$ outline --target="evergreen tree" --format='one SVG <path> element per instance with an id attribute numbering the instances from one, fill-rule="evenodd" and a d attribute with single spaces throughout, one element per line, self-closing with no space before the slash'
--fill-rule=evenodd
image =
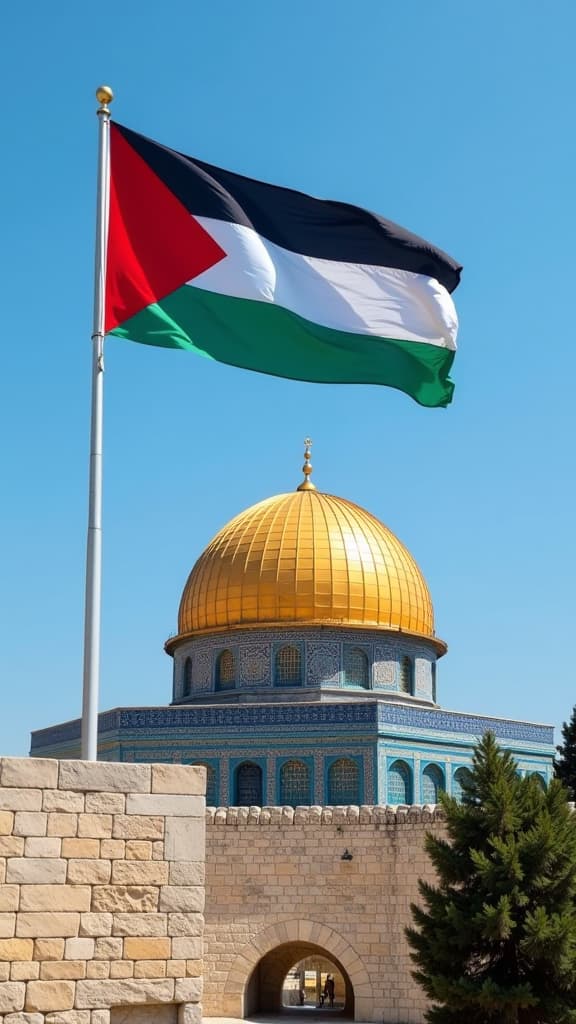
<path id="1" fill-rule="evenodd" d="M 492 734 L 487 733 L 475 749 L 473 771 L 463 783 L 463 803 L 443 794 L 447 839 L 428 834 L 425 846 L 437 873 L 438 884 L 419 883 L 422 906 L 411 905 L 414 925 L 406 931 L 416 969 L 414 976 L 434 1004 L 426 1017 L 432 1024 L 565 1024 L 576 1021 L 576 817 L 568 807 L 566 790 L 556 779 L 545 789 L 532 777 L 520 778 L 512 755 L 499 749 Z"/>
<path id="2" fill-rule="evenodd" d="M 575 800 L 576 788 L 576 708 L 574 706 L 569 724 L 564 722 L 562 728 L 563 744 L 556 748 L 560 756 L 554 763 L 556 777 L 567 787 L 571 794 L 571 799 Z"/>

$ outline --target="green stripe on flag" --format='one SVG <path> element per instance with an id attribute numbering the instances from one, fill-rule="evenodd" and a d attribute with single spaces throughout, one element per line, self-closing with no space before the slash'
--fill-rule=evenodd
<path id="1" fill-rule="evenodd" d="M 448 376 L 455 352 L 436 345 L 343 332 L 317 325 L 279 306 L 268 303 L 231 297 L 185 285 L 158 303 L 151 305 L 113 331 L 114 335 L 154 346 L 184 349 L 224 363 L 281 377 L 320 383 L 369 383 L 389 386 L 407 393 L 424 407 L 447 406 L 451 401 L 454 385 Z"/>

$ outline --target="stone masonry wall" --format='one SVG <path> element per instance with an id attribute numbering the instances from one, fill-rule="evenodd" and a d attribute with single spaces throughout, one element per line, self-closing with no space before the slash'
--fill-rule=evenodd
<path id="1" fill-rule="evenodd" d="M 417 879 L 434 877 L 423 843 L 426 832 L 443 829 L 441 811 L 433 807 L 369 807 L 249 808 L 207 809 L 207 852 L 204 1011 L 207 1016 L 240 1016 L 261 1006 L 269 1011 L 275 994 L 270 990 L 300 958 L 320 949 L 344 969 L 352 985 L 355 1020 L 387 1024 L 421 1024 L 427 1000 L 411 977 L 411 963 L 403 929 L 410 923 L 410 902 L 418 899 Z"/>
<path id="2" fill-rule="evenodd" d="M 194 1024 L 200 1020 L 204 891 L 204 811 L 205 769 L 197 767 L 0 758 L 0 1024 L 109 1024 L 111 1009 L 114 1021 L 134 1019 L 129 1011 L 145 1004 L 163 1004 L 161 1021 Z"/>

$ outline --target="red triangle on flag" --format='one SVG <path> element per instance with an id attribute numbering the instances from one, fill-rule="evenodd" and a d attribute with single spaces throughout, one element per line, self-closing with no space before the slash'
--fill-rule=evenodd
<path id="1" fill-rule="evenodd" d="M 110 140 L 111 156 L 110 197 L 106 276 L 105 331 L 109 332 L 151 304 L 160 300 L 223 259 L 227 254 L 134 150 L 112 122 Z"/>

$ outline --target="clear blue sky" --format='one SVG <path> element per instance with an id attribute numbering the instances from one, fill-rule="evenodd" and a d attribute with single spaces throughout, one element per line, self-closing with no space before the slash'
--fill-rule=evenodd
<path id="1" fill-rule="evenodd" d="M 212 535 L 234 514 L 267 495 L 294 488 L 300 479 L 303 437 L 313 436 L 316 484 L 366 507 L 394 529 L 419 561 L 433 593 L 438 632 L 451 647 L 439 670 L 439 698 L 445 707 L 560 723 L 576 701 L 573 637 L 575 617 L 575 549 L 574 128 L 576 7 L 571 2 L 393 3 L 386 0 L 194 3 L 189 0 L 123 0 L 106 8 L 63 0 L 55 4 L 10 4 L 3 13 L 2 314 L 2 462 L 0 612 L 0 754 L 26 754 L 30 729 L 77 716 L 80 711 L 96 146 L 95 88 L 102 80 L 115 88 L 114 115 L 124 124 L 201 158 L 264 179 L 373 208 L 451 252 L 466 267 L 456 299 L 461 321 L 455 400 L 448 410 L 424 410 L 400 393 L 376 387 L 331 387 L 277 380 L 177 353 L 112 339 L 107 343 L 105 438 L 105 546 L 101 707 L 168 702 L 172 669 L 162 643 L 175 628 L 180 593 L 191 566 Z"/>

